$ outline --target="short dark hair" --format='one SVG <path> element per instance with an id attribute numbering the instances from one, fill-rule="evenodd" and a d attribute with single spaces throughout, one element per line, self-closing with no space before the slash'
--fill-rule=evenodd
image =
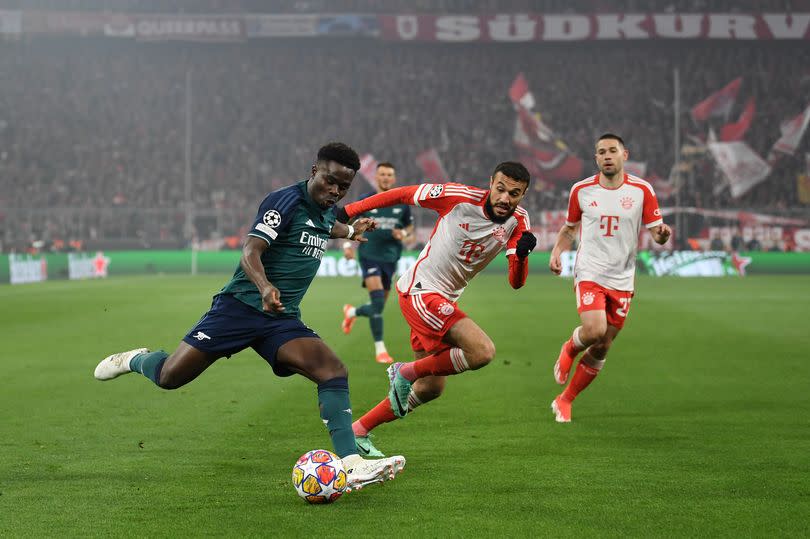
<path id="1" fill-rule="evenodd" d="M 360 161 L 358 155 L 354 149 L 343 143 L 339 142 L 332 142 L 325 145 L 319 149 L 317 156 L 317 161 L 334 161 L 341 165 L 351 169 L 355 172 L 360 169 Z"/>
<path id="2" fill-rule="evenodd" d="M 390 168 L 396 171 L 396 167 L 390 162 L 384 161 L 386 162 L 382 162 L 378 163 L 376 168 L 378 169 L 382 167 Z"/>
<path id="3" fill-rule="evenodd" d="M 620 143 L 622 147 L 626 147 L 624 140 L 618 135 L 611 133 L 605 133 L 599 137 L 597 141 L 597 143 L 602 140 L 611 139 L 616 140 Z"/>
<path id="4" fill-rule="evenodd" d="M 502 172 L 506 176 L 514 180 L 526 183 L 527 187 L 530 181 L 530 173 L 522 163 L 515 161 L 507 161 L 501 163 L 496 166 L 492 174 L 493 178 L 498 172 Z"/>

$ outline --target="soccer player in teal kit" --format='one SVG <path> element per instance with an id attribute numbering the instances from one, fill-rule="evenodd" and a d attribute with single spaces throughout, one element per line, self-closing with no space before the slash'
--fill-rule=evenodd
<path id="1" fill-rule="evenodd" d="M 343 143 L 332 143 L 320 148 L 309 179 L 271 193 L 262 202 L 243 248 L 240 263 L 230 281 L 214 297 L 211 308 L 187 334 L 173 354 L 141 348 L 108 356 L 97 365 L 94 375 L 98 380 L 109 380 L 128 372 L 138 372 L 165 390 L 178 388 L 193 380 L 219 358 L 230 356 L 250 346 L 266 360 L 278 376 L 303 375 L 317 384 L 320 414 L 329 431 L 335 451 L 344 460 L 348 489 L 356 489 L 394 477 L 404 467 L 405 459 L 400 456 L 369 461 L 358 456 L 353 432 L 347 369 L 320 337 L 300 320 L 299 304 L 316 274 L 329 238 L 363 239 L 361 234 L 375 225 L 371 219 L 358 220 L 351 226 L 336 222 L 334 210 L 336 203 L 345 196 L 360 165 L 356 152 Z"/>
<path id="2" fill-rule="evenodd" d="M 391 288 L 392 279 L 397 269 L 397 264 L 402 252 L 402 241 L 413 234 L 413 220 L 409 206 L 403 204 L 389 207 L 373 209 L 362 216 L 374 218 L 377 229 L 366 234 L 367 242 L 361 243 L 358 249 L 359 261 L 362 269 L 363 285 L 368 291 L 370 302 L 358 307 L 348 304 L 344 305 L 342 329 L 345 334 L 350 333 L 357 316 L 368 317 L 371 331 L 375 346 L 375 355 L 377 363 L 391 363 L 393 360 L 387 351 L 383 339 L 383 309 Z M 375 175 L 378 193 L 382 193 L 394 187 L 396 180 L 395 168 L 389 161 L 377 164 Z M 348 260 L 355 256 L 350 244 L 344 247 L 344 255 Z M 360 199 L 366 198 L 376 193 L 371 192 Z"/>

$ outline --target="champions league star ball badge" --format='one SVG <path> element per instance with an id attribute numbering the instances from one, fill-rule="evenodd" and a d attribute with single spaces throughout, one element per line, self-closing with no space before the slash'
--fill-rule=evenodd
<path id="1" fill-rule="evenodd" d="M 281 221 L 281 216 L 278 211 L 274 210 L 269 210 L 264 214 L 263 219 L 263 223 L 273 228 L 275 228 L 280 225 Z"/>
<path id="2" fill-rule="evenodd" d="M 429 194 L 428 194 L 430 198 L 436 198 L 440 196 L 442 194 L 443 190 L 443 185 L 435 185 L 430 189 Z"/>

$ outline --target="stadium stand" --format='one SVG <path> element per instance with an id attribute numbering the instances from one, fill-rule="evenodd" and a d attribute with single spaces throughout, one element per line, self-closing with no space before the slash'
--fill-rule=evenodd
<path id="1" fill-rule="evenodd" d="M 682 140 L 707 134 L 687 117 L 690 107 L 738 76 L 745 82 L 731 116 L 736 117 L 748 96 L 756 99 L 757 112 L 745 140 L 763 157 L 778 136 L 780 123 L 799 114 L 810 100 L 810 49 L 791 43 L 646 42 L 642 48 L 625 42 L 517 44 L 399 44 L 358 39 L 262 40 L 233 44 L 146 43 L 98 38 L 34 38 L 5 42 L 0 50 L 3 91 L 0 101 L 0 216 L 2 249 L 22 248 L 34 240 L 126 240 L 143 246 L 186 241 L 183 225 L 186 76 L 191 87 L 193 203 L 198 212 L 198 238 L 237 234 L 250 219 L 258 201 L 268 191 L 303 177 L 314 146 L 335 138 L 397 164 L 401 182 L 422 181 L 415 155 L 428 148 L 436 148 L 451 177 L 483 185 L 496 162 L 516 157 L 512 141 L 515 115 L 507 91 L 517 73 L 524 72 L 543 118 L 585 163 L 589 174 L 593 139 L 606 130 L 623 134 L 635 159 L 648 163 L 648 173 L 667 178 L 673 163 L 673 68 L 681 74 Z M 778 161 L 770 178 L 739 199 L 714 190 L 713 170 L 699 167 L 682 192 L 681 206 L 807 213 L 798 199 L 795 176 L 804 169 L 809 136 L 793 157 Z M 564 208 L 568 183 L 536 182 L 525 204 L 531 212 Z M 156 2 L 131 0 L 115 5 L 120 11 L 185 10 L 201 2 Z M 6 1 L 2 7 L 31 9 L 104 7 L 106 2 Z M 497 3 L 445 0 L 440 10 L 489 12 Z M 202 2 L 209 11 L 258 10 L 261 3 L 244 0 L 237 2 Z M 656 9 L 703 10 L 707 2 L 652 2 Z M 280 11 L 323 10 L 322 2 L 278 2 Z M 372 1 L 346 0 L 329 6 L 358 12 L 371 9 Z M 611 11 L 619 2 L 592 1 L 586 11 Z M 807 8 L 807 2 L 776 2 L 784 10 Z M 757 2 L 726 2 L 740 10 Z M 508 6 L 516 10 L 529 2 L 511 1 Z M 418 9 L 430 10 L 435 3 L 423 1 Z M 563 12 L 564 1 L 549 4 Z"/>

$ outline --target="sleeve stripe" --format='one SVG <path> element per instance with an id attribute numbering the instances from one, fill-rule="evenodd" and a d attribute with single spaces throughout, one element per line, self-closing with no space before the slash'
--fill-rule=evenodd
<path id="1" fill-rule="evenodd" d="M 506 249 L 506 254 L 507 256 L 512 255 L 516 253 L 516 248 Z"/>
<path id="2" fill-rule="evenodd" d="M 531 229 L 531 224 L 529 215 L 527 211 L 522 207 L 518 206 L 515 211 L 515 215 L 522 217 L 524 220 L 526 229 Z"/>
<path id="3" fill-rule="evenodd" d="M 414 201 L 415 205 L 420 206 L 419 200 L 422 198 L 422 194 L 425 189 L 431 185 L 426 183 L 421 185 L 420 186 L 416 191 L 414 195 Z"/>
<path id="4" fill-rule="evenodd" d="M 455 197 L 468 199 L 477 202 L 481 202 L 482 197 L 473 195 L 456 192 L 449 192 L 445 191 L 442 195 Z"/>
<path id="5" fill-rule="evenodd" d="M 486 191 L 465 186 L 459 185 L 454 185 L 450 184 L 445 187 L 445 191 L 463 192 L 481 197 L 485 195 Z"/>
<path id="6" fill-rule="evenodd" d="M 268 245 L 271 245 L 271 243 L 268 239 L 263 236 L 257 234 L 251 233 L 249 233 L 246 235 L 256 237 L 261 239 L 268 243 Z"/>
<path id="7" fill-rule="evenodd" d="M 299 198 L 299 193 L 296 185 L 295 190 L 291 190 L 281 195 L 275 204 L 275 209 L 281 213 L 287 212 L 293 207 L 294 207 Z"/>
<path id="8" fill-rule="evenodd" d="M 660 218 L 656 220 L 649 223 L 647 223 L 644 225 L 648 228 L 652 228 L 659 225 L 663 224 L 663 219 Z"/>
<path id="9" fill-rule="evenodd" d="M 446 187 L 444 190 L 444 194 L 448 195 L 457 196 L 466 196 L 469 198 L 473 198 L 477 200 L 483 200 L 485 193 L 477 190 L 463 189 L 455 187 Z"/>

